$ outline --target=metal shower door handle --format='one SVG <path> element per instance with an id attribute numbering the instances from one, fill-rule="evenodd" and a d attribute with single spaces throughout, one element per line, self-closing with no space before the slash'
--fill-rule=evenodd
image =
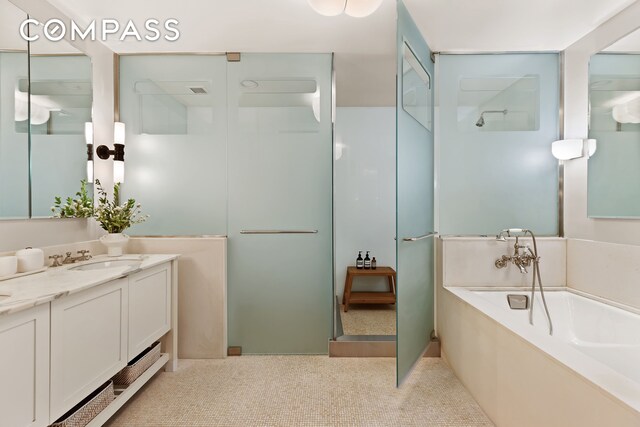
<path id="1" fill-rule="evenodd" d="M 435 236 L 439 233 L 437 231 L 433 231 L 426 234 L 418 236 L 412 237 L 403 238 L 402 240 L 406 242 L 412 242 L 419 241 L 425 239 L 429 237 Z"/>
<path id="2" fill-rule="evenodd" d="M 239 234 L 317 234 L 319 230 L 241 230 Z"/>

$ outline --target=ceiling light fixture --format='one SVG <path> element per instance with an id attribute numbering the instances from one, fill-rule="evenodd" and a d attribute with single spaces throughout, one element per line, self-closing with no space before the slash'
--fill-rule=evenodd
<path id="1" fill-rule="evenodd" d="M 336 16 L 344 13 L 350 16 L 359 18 L 368 16 L 377 10 L 380 6 L 383 0 L 308 0 L 311 7 L 318 13 L 325 16 Z"/>
<path id="2" fill-rule="evenodd" d="M 254 89 L 252 88 L 256 88 L 260 85 L 259 84 L 257 81 L 253 80 L 244 80 L 239 84 L 245 88 Z"/>
<path id="3" fill-rule="evenodd" d="M 381 5 L 383 0 L 347 0 L 345 8 L 345 13 L 350 16 L 359 18 L 368 16 L 375 12 Z"/>
<path id="4" fill-rule="evenodd" d="M 344 12 L 346 5 L 346 0 L 308 0 L 311 7 L 318 13 L 325 16 L 336 16 L 341 14 Z"/>

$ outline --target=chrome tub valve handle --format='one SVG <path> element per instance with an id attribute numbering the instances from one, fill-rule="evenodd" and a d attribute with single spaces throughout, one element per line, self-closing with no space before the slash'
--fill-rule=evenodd
<path id="1" fill-rule="evenodd" d="M 511 260 L 511 257 L 504 255 L 500 258 L 496 259 L 495 263 L 495 267 L 501 269 L 501 268 L 505 268 Z"/>

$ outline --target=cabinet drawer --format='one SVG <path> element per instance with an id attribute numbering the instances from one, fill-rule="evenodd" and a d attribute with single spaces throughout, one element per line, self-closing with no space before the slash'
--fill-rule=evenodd
<path id="1" fill-rule="evenodd" d="M 123 278 L 51 302 L 51 403 L 50 422 L 54 421 L 109 379 L 127 364 L 127 322 L 128 310 L 127 279 Z"/>
<path id="2" fill-rule="evenodd" d="M 141 272 L 129 277 L 129 318 L 128 341 L 128 360 L 133 359 L 171 329 L 171 263 L 166 263 Z"/>
<path id="3" fill-rule="evenodd" d="M 49 422 L 49 304 L 45 304 L 13 314 L 0 316 L 0 375 L 0 426 L 31 427 L 47 426 Z"/>

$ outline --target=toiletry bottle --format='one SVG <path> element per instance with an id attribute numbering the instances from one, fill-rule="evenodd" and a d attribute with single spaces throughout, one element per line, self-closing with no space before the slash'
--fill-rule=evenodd
<path id="1" fill-rule="evenodd" d="M 371 269 L 376 269 L 377 267 L 377 262 L 375 257 L 373 257 L 371 263 Z"/>
<path id="2" fill-rule="evenodd" d="M 371 267 L 371 260 L 369 256 L 369 251 L 367 251 L 364 260 L 364 268 L 366 269 L 370 269 Z"/>
<path id="3" fill-rule="evenodd" d="M 357 269 L 361 269 L 364 267 L 364 263 L 363 259 L 361 255 L 361 251 L 359 251 L 358 256 L 356 260 L 356 267 Z"/>

